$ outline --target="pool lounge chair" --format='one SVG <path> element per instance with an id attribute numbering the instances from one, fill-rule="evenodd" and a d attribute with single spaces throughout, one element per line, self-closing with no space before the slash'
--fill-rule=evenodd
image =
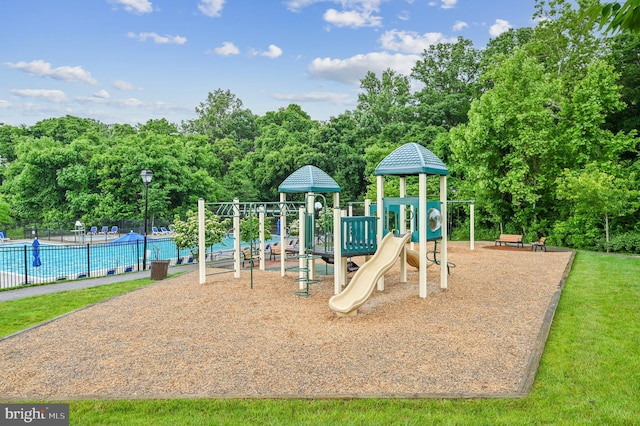
<path id="1" fill-rule="evenodd" d="M 106 235 L 107 234 L 109 229 L 108 226 L 103 226 L 100 231 L 99 234 L 102 234 Z"/>
<path id="2" fill-rule="evenodd" d="M 166 227 L 162 227 L 160 228 L 161 234 L 168 235 L 174 234 L 173 233 L 173 231 L 168 230 Z"/>
<path id="3" fill-rule="evenodd" d="M 107 233 L 110 234 L 119 234 L 118 230 L 118 226 L 112 226 L 111 230 Z"/>
<path id="4" fill-rule="evenodd" d="M 87 235 L 97 235 L 97 228 L 96 226 L 92 226 L 88 232 L 87 231 Z"/>
<path id="5" fill-rule="evenodd" d="M 152 234 L 155 235 L 162 235 L 162 234 L 158 229 L 158 228 L 154 226 L 153 228 L 152 226 Z"/>
<path id="6" fill-rule="evenodd" d="M 5 242 L 10 240 L 10 238 L 6 237 L 4 233 L 5 232 L 0 232 L 0 242 Z"/>

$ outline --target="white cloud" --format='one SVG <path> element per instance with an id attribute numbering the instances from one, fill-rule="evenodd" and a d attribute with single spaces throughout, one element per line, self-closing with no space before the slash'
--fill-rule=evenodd
<path id="1" fill-rule="evenodd" d="M 457 20 L 459 21 L 456 21 L 452 28 L 455 31 L 459 31 L 469 26 L 466 22 Z"/>
<path id="2" fill-rule="evenodd" d="M 187 38 L 180 36 L 173 36 L 169 35 L 161 36 L 154 32 L 145 32 L 136 34 L 132 32 L 130 32 L 126 35 L 130 38 L 136 39 L 143 42 L 149 39 L 153 40 L 157 44 L 176 44 L 181 45 L 187 42 Z"/>
<path id="3" fill-rule="evenodd" d="M 152 3 L 147 0 L 110 0 L 111 3 L 116 4 L 122 5 L 127 12 L 131 12 L 136 14 L 140 14 L 151 13 L 153 9 Z"/>
<path id="4" fill-rule="evenodd" d="M 269 58 L 273 59 L 278 57 L 281 56 L 283 52 L 282 49 L 275 45 L 271 44 L 270 46 L 269 44 L 269 49 L 261 54 L 263 56 L 269 57 Z"/>
<path id="5" fill-rule="evenodd" d="M 353 10 L 341 12 L 331 8 L 327 10 L 323 16 L 323 19 L 327 22 L 338 27 L 349 27 L 353 28 L 368 27 L 374 27 L 381 26 L 382 22 L 382 17 L 371 15 L 370 11 L 357 11 Z"/>
<path id="6" fill-rule="evenodd" d="M 111 98 L 109 92 L 103 89 L 102 89 L 92 95 L 98 98 L 107 99 Z"/>
<path id="7" fill-rule="evenodd" d="M 301 9 L 308 6 L 318 2 L 325 1 L 323 0 L 291 0 L 286 2 L 287 8 L 291 11 L 297 12 Z"/>
<path id="8" fill-rule="evenodd" d="M 375 15 L 380 9 L 380 5 L 383 0 L 290 0 L 286 2 L 288 10 L 299 13 L 301 9 L 316 3 L 326 2 L 331 3 L 339 3 L 342 7 L 340 11 L 330 7 L 323 15 L 323 19 L 330 24 L 340 27 L 349 27 L 353 28 L 368 27 L 377 27 L 382 25 L 382 17 Z"/>
<path id="9" fill-rule="evenodd" d="M 133 84 L 122 80 L 117 80 L 111 85 L 115 88 L 122 91 L 135 89 L 134 88 Z"/>
<path id="10" fill-rule="evenodd" d="M 78 97 L 74 98 L 75 101 L 82 104 L 97 104 L 120 108 L 129 107 L 141 107 L 145 105 L 145 103 L 135 98 L 112 98 L 109 96 L 100 96 L 100 92 L 99 92 L 90 97 Z"/>
<path id="11" fill-rule="evenodd" d="M 453 8 L 456 6 L 457 2 L 457 0 L 442 0 L 442 3 L 441 8 L 444 9 L 448 9 Z"/>
<path id="12" fill-rule="evenodd" d="M 2 109 L 7 108 L 11 106 L 11 103 L 5 100 L 1 99 L 0 100 L 0 109 Z"/>
<path id="13" fill-rule="evenodd" d="M 391 30 L 382 34 L 379 40 L 383 49 L 407 53 L 422 53 L 425 49 L 429 49 L 433 45 L 441 43 L 455 42 L 456 38 L 447 38 L 441 33 L 436 32 L 420 34 L 410 31 Z"/>
<path id="14" fill-rule="evenodd" d="M 375 52 L 364 55 L 358 55 L 345 59 L 317 58 L 312 61 L 308 67 L 309 74 L 314 78 L 331 80 L 349 84 L 359 85 L 361 79 L 363 79 L 369 71 L 373 72 L 379 75 L 385 70 L 389 68 L 404 75 L 409 75 L 416 62 L 420 59 L 420 55 L 406 55 L 398 53 L 394 54 L 383 52 Z"/>
<path id="15" fill-rule="evenodd" d="M 18 97 L 27 98 L 34 98 L 51 102 L 57 103 L 61 103 L 67 100 L 65 93 L 59 90 L 41 89 L 14 89 L 10 92 Z"/>
<path id="16" fill-rule="evenodd" d="M 96 85 L 97 81 L 91 77 L 91 74 L 83 69 L 79 66 L 64 66 L 55 68 L 51 68 L 51 64 L 41 60 L 36 60 L 28 63 L 23 61 L 16 63 L 5 63 L 9 68 L 23 71 L 30 74 L 42 77 L 49 77 L 58 80 L 70 82 L 76 81 L 92 85 Z"/>
<path id="17" fill-rule="evenodd" d="M 408 11 L 404 10 L 398 14 L 397 18 L 402 21 L 408 21 L 410 18 L 410 14 Z"/>
<path id="18" fill-rule="evenodd" d="M 211 17 L 217 17 L 221 16 L 221 12 L 223 8 L 224 4 L 226 0 L 201 0 L 200 4 L 198 4 L 198 9 L 205 15 Z"/>
<path id="19" fill-rule="evenodd" d="M 327 102 L 336 105 L 351 105 L 355 103 L 356 99 L 353 97 L 344 93 L 328 92 L 307 92 L 309 93 L 287 94 L 275 93 L 271 95 L 274 99 L 282 100 L 293 103 L 316 102 Z"/>
<path id="20" fill-rule="evenodd" d="M 428 2 L 428 5 L 433 7 L 438 6 L 443 9 L 449 9 L 454 8 L 457 4 L 457 0 L 440 0 L 438 1 L 432 1 Z"/>
<path id="21" fill-rule="evenodd" d="M 235 44 L 231 42 L 224 42 L 222 46 L 213 49 L 214 53 L 219 54 L 217 55 L 225 56 L 236 55 L 240 53 L 240 51 L 236 45 L 235 47 Z"/>
<path id="22" fill-rule="evenodd" d="M 489 33 L 492 37 L 496 37 L 512 28 L 511 24 L 508 21 L 500 19 L 496 19 L 495 23 L 489 28 Z"/>

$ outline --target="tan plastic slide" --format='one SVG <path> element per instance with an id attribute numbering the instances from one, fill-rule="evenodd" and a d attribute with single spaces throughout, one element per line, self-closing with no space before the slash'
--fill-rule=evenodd
<path id="1" fill-rule="evenodd" d="M 370 297 L 377 282 L 394 264 L 398 258 L 402 250 L 411 237 L 410 232 L 400 237 L 395 237 L 392 233 L 388 233 L 381 242 L 376 252 L 371 259 L 361 266 L 352 278 L 349 284 L 341 293 L 330 298 L 329 305 L 340 316 L 352 316 L 357 314 L 357 309 Z"/>
<path id="2" fill-rule="evenodd" d="M 413 267 L 418 269 L 420 268 L 419 263 L 419 252 L 415 251 L 416 250 L 407 249 L 406 252 L 406 258 L 407 264 L 408 264 Z"/>

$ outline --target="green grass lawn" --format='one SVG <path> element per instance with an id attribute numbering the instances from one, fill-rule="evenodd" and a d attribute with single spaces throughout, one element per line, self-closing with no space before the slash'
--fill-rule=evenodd
<path id="1" fill-rule="evenodd" d="M 589 253 L 578 253 L 559 304 L 532 391 L 528 397 L 518 399 L 430 400 L 379 399 L 345 400 L 222 400 L 203 399 L 70 401 L 71 424 L 102 425 L 304 424 L 315 425 L 439 424 L 508 425 L 550 424 L 587 425 L 631 425 L 640 423 L 640 293 L 640 259 Z M 68 311 L 147 284 L 149 279 L 16 301 L 0 303 L 0 335 L 5 335 Z"/>

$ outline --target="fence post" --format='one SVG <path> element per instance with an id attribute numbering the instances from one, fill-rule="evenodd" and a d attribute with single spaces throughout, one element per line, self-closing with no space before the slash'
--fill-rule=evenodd
<path id="1" fill-rule="evenodd" d="M 27 251 L 27 247 L 25 244 L 24 249 L 24 269 L 25 277 L 24 284 L 28 284 L 28 268 Z"/>

